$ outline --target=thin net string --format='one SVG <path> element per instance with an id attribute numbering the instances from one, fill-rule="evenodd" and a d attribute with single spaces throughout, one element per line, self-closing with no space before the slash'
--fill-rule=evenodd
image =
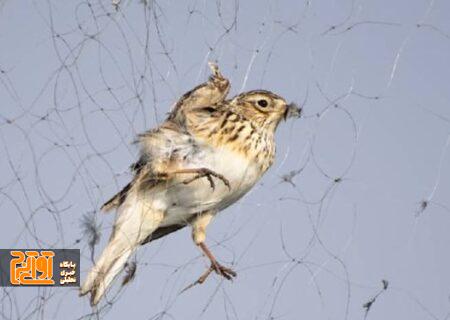
<path id="1" fill-rule="evenodd" d="M 445 88 L 449 70 L 450 30 L 447 3 L 417 1 L 400 3 L 355 1 L 337 1 L 326 4 L 311 2 L 209 2 L 167 3 L 152 1 L 76 1 L 68 3 L 51 1 L 22 3 L 0 0 L 1 33 L 0 74 L 0 145 L 0 206 L 5 218 L 1 236 L 3 247 L 81 248 L 83 279 L 109 237 L 115 216 L 99 213 L 100 205 L 130 180 L 129 165 L 136 159 L 137 149 L 132 143 L 137 134 L 159 124 L 180 95 L 208 77 L 207 61 L 216 61 L 233 85 L 232 94 L 259 88 L 272 90 L 303 105 L 303 119 L 282 125 L 277 135 L 278 157 L 276 164 L 245 198 L 218 217 L 208 232 L 208 241 L 218 258 L 239 272 L 233 284 L 213 276 L 204 284 L 182 292 L 208 265 L 192 243 L 187 229 L 140 249 L 126 267 L 124 287 L 121 278 L 97 309 L 90 309 L 87 299 L 77 297 L 77 290 L 62 288 L 2 288 L 0 315 L 5 319 L 65 318 L 86 319 L 133 317 L 151 319 L 219 318 L 288 319 L 304 318 L 345 319 L 379 317 L 446 319 L 449 305 L 439 278 L 448 279 L 437 266 L 448 266 L 448 259 L 429 255 L 431 250 L 444 257 L 443 244 L 449 238 L 440 226 L 449 224 L 448 175 L 449 95 Z M 427 241 L 431 229 L 435 237 Z"/>

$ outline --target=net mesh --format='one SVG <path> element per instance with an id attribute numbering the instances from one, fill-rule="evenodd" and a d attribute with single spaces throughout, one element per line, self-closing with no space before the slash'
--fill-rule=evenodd
<path id="1" fill-rule="evenodd" d="M 233 267 L 239 275 L 233 283 L 213 276 L 204 285 L 182 292 L 208 265 L 191 241 L 188 229 L 141 248 L 125 267 L 126 286 L 119 281 L 98 308 L 91 309 L 87 299 L 79 298 L 77 289 L 57 288 L 2 288 L 0 314 L 3 319 L 95 319 L 99 318 L 196 319 L 356 319 L 361 318 L 448 319 L 449 311 L 448 241 L 450 170 L 448 150 L 450 121 L 448 78 L 450 71 L 450 4 L 444 1 L 258 1 L 203 1 L 169 2 L 144 0 L 50 1 L 0 1 L 0 173 L 1 247 L 20 248 L 81 248 L 83 278 L 108 240 L 115 215 L 99 213 L 99 206 L 130 180 L 129 164 L 136 159 L 135 135 L 162 122 L 170 108 L 180 95 L 205 80 L 209 73 L 207 61 L 216 61 L 232 84 L 232 95 L 251 89 L 269 89 L 303 106 L 303 119 L 282 124 L 277 135 L 277 161 L 261 182 L 243 199 L 217 217 L 208 230 L 208 241 L 222 262 Z"/>

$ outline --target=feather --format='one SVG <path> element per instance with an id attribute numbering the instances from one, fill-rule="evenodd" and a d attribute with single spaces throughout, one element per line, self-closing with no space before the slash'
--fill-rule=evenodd
<path id="1" fill-rule="evenodd" d="M 102 205 L 101 209 L 103 212 L 107 212 L 115 208 L 118 208 L 123 202 L 125 200 L 126 196 L 132 185 L 131 181 L 119 192 L 106 202 Z"/>
<path id="2" fill-rule="evenodd" d="M 112 235 L 108 244 L 93 268 L 92 268 L 80 290 L 80 296 L 91 292 L 91 305 L 96 305 L 103 296 L 113 281 L 123 269 L 126 264 L 129 257 L 137 248 L 159 225 L 163 217 L 162 212 L 154 208 L 154 204 L 150 199 L 148 192 L 140 192 L 135 188 L 131 188 L 128 192 L 125 200 L 119 208 L 117 217 Z"/>

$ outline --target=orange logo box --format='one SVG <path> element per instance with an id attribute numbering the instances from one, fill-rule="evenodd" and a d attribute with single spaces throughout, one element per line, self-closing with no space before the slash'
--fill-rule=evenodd
<path id="1" fill-rule="evenodd" d="M 53 251 L 40 251 L 42 252 L 34 251 L 11 251 L 11 256 L 16 258 L 13 258 L 10 263 L 10 281 L 12 285 L 53 285 L 56 283 L 53 279 L 53 258 L 55 254 Z"/>
<path id="2" fill-rule="evenodd" d="M 79 286 L 79 271 L 80 251 L 77 249 L 56 249 L 52 250 L 44 249 L 0 249 L 0 286 Z"/>

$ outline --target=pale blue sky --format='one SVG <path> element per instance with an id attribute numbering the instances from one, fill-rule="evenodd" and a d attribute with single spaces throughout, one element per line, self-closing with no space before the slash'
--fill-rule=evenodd
<path id="1" fill-rule="evenodd" d="M 81 248 L 83 272 L 91 268 L 90 251 L 82 235 L 81 218 L 88 215 L 94 216 L 102 231 L 96 254 L 106 245 L 114 216 L 98 213 L 99 206 L 130 179 L 128 165 L 136 158 L 135 135 L 158 124 L 180 95 L 208 77 L 207 60 L 216 60 L 232 84 L 232 95 L 250 89 L 268 89 L 304 106 L 304 118 L 282 124 L 278 132 L 277 162 L 250 194 L 220 215 L 208 230 L 208 241 L 221 262 L 233 265 L 239 276 L 232 284 L 213 276 L 205 284 L 178 295 L 181 290 L 201 274 L 208 264 L 192 243 L 189 230 L 183 230 L 139 250 L 136 259 L 138 266 L 136 278 L 116 296 L 119 285 L 107 296 L 115 302 L 110 306 L 100 305 L 99 317 L 109 319 L 150 319 L 164 311 L 163 318 L 176 319 L 365 319 L 364 304 L 381 290 L 381 279 L 389 280 L 389 286 L 374 303 L 366 319 L 446 319 L 450 311 L 450 259 L 448 253 L 450 217 L 450 151 L 448 147 L 450 130 L 450 3 L 446 1 L 377 1 L 219 1 L 159 2 L 124 0 L 118 13 L 113 10 L 110 1 L 4 1 L 0 2 L 0 208 L 3 218 L 0 228 L 0 247 Z M 73 289 L 8 288 L 2 292 L 2 319 L 77 319 L 90 316 L 90 304 Z M 293 170 L 302 170 L 289 185 L 281 177 Z M 422 200 L 428 200 L 426 210 L 420 210 Z"/>

